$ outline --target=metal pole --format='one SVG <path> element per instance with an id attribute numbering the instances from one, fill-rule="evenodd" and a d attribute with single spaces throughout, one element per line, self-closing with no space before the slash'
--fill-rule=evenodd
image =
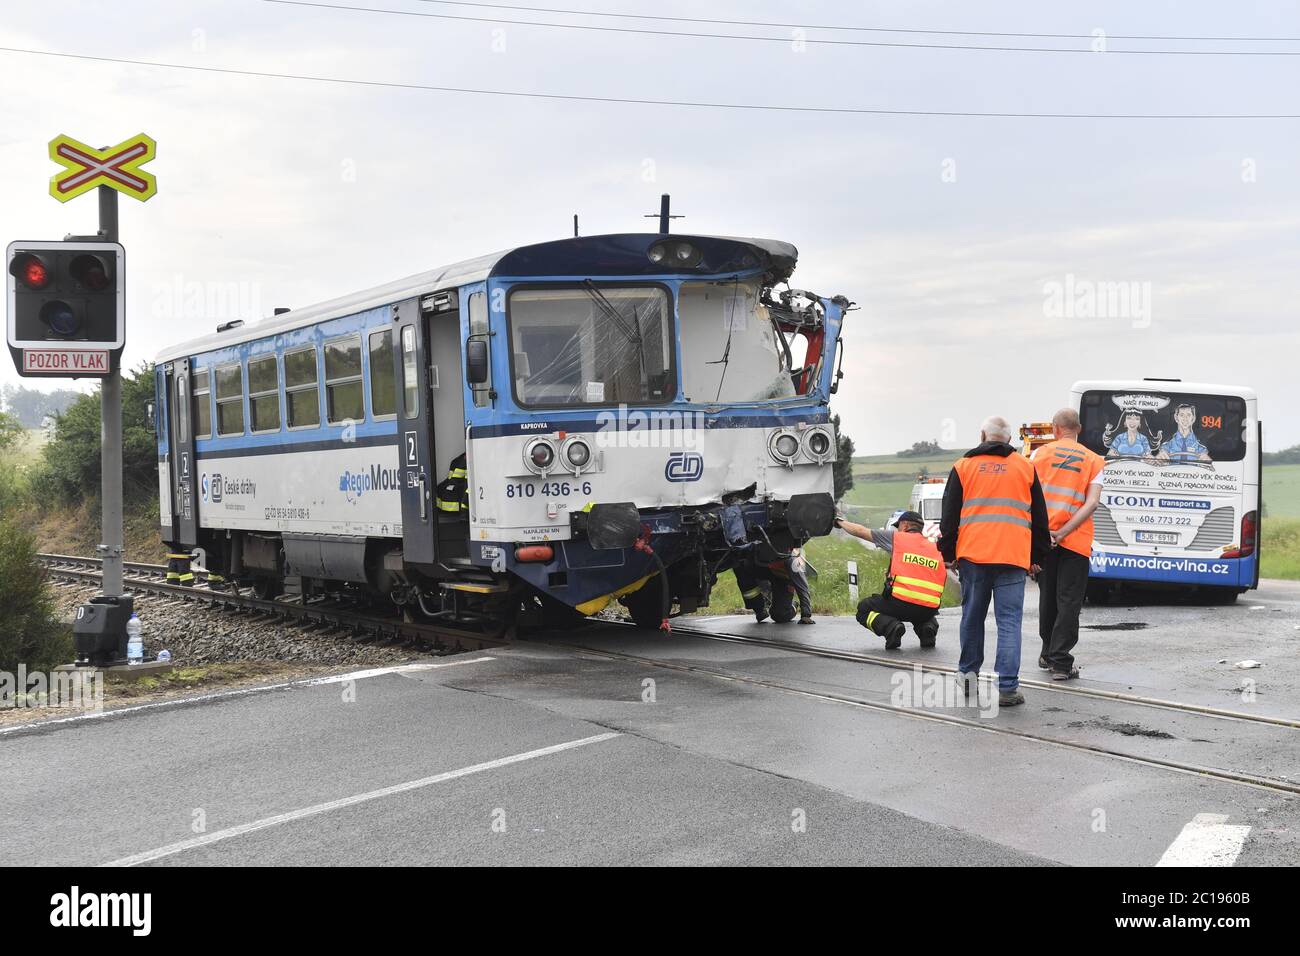
<path id="1" fill-rule="evenodd" d="M 669 194 L 662 194 L 659 222 L 659 233 L 668 235 L 670 222 L 670 198 Z"/>
<path id="2" fill-rule="evenodd" d="M 102 559 L 102 593 L 109 597 L 120 597 L 123 592 L 123 557 L 124 547 L 123 524 L 122 403 L 122 376 L 120 367 L 115 363 L 108 376 L 103 379 L 101 391 L 101 448 L 102 542 L 99 548 Z M 99 209 L 99 235 L 104 242 L 118 242 L 118 193 L 110 187 L 100 185 L 98 189 Z"/>

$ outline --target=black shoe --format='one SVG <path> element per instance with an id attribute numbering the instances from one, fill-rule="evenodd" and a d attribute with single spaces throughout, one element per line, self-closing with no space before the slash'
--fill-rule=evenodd
<path id="1" fill-rule="evenodd" d="M 768 619 L 767 611 L 755 609 L 753 613 L 755 614 L 756 622 L 761 623 Z"/>
<path id="2" fill-rule="evenodd" d="M 906 629 L 902 622 L 897 622 L 886 637 L 885 647 L 889 650 L 899 649 Z"/>
<path id="3" fill-rule="evenodd" d="M 930 649 L 936 647 L 936 642 L 938 627 L 937 622 L 932 621 L 918 627 L 914 624 L 913 629 L 919 640 L 921 648 Z"/>
<path id="4" fill-rule="evenodd" d="M 1067 671 L 1061 670 L 1053 670 L 1051 677 L 1052 681 L 1066 681 L 1079 678 L 1080 672 L 1077 667 L 1073 667 Z"/>
<path id="5" fill-rule="evenodd" d="M 1025 703 L 1025 699 L 1022 694 L 1017 691 L 999 692 L 999 707 L 1009 707 L 1021 705 Z"/>
<path id="6" fill-rule="evenodd" d="M 805 625 L 811 625 L 816 623 L 812 617 L 801 617 L 798 624 Z"/>
<path id="7" fill-rule="evenodd" d="M 1052 666 L 1045 656 L 1040 655 L 1038 662 L 1038 666 L 1041 670 L 1048 671 L 1053 670 Z"/>

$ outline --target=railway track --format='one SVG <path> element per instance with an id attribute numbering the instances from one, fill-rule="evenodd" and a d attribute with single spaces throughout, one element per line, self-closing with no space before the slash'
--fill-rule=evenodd
<path id="1" fill-rule="evenodd" d="M 270 599 L 260 598 L 245 590 L 213 590 L 205 586 L 207 573 L 195 568 L 196 586 L 188 587 L 166 582 L 166 565 L 123 562 L 123 588 L 127 593 L 148 595 L 212 606 L 231 613 L 276 617 L 299 624 L 336 628 L 360 640 L 379 640 L 446 653 L 495 647 L 509 642 L 509 636 L 496 637 L 437 624 L 407 621 L 398 616 L 377 613 L 373 610 L 344 606 L 329 600 L 303 600 L 298 597 Z M 36 555 L 53 581 L 69 584 L 93 584 L 102 581 L 102 558 L 43 553 Z"/>
<path id="2" fill-rule="evenodd" d="M 774 678 L 718 666 L 667 660 L 605 648 L 566 643 L 554 645 L 588 654 L 794 694 L 802 697 L 1026 740 L 1179 773 L 1291 796 L 1300 794 L 1300 783 L 1281 776 L 1267 776 L 1228 768 L 1154 756 L 973 717 L 919 706 L 900 705 L 828 689 L 814 689 Z M 1083 687 L 1063 687 L 1053 682 L 1021 680 L 1021 685 L 1048 692 L 1109 700 L 1140 707 L 1176 712 L 1194 717 L 1257 724 L 1261 733 L 1289 733 L 1300 728 L 1300 721 Z M 672 633 L 706 640 L 766 647 L 821 658 L 885 667 L 895 672 L 910 670 L 915 662 L 885 659 L 841 650 L 733 634 L 721 634 L 681 624 L 677 618 Z M 957 668 L 931 664 L 914 664 L 925 672 L 953 674 Z M 1287 741 L 1285 746 L 1292 749 L 1297 741 Z"/>
<path id="3" fill-rule="evenodd" d="M 1300 719 L 1269 716 L 1169 700 L 1047 680 L 1040 680 L 1021 677 L 1020 686 L 1057 693 L 1115 701 L 1139 706 L 1232 720 L 1236 720 L 1300 730 Z M 744 635 L 720 633 L 677 623 L 679 619 L 674 619 L 673 631 L 712 641 L 754 645 L 789 651 L 811 656 L 841 660 L 887 668 L 893 671 L 916 668 L 923 672 L 954 675 L 958 672 L 955 666 L 884 657 L 812 645 L 805 645 Z"/>

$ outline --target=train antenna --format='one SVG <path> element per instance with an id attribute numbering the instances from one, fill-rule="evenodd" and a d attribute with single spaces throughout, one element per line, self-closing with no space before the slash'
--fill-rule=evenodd
<path id="1" fill-rule="evenodd" d="M 574 214 L 573 219 L 573 235 L 575 238 L 579 236 L 579 219 L 578 214 Z"/>
<path id="2" fill-rule="evenodd" d="M 656 214 L 646 214 L 643 218 L 658 218 L 659 222 L 659 232 L 664 235 L 669 233 L 670 220 L 685 217 L 682 215 L 670 215 L 670 194 L 661 194 L 661 200 L 660 211 Z"/>

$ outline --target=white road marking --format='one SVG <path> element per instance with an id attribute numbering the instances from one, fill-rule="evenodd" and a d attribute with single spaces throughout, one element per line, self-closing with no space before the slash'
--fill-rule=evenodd
<path id="1" fill-rule="evenodd" d="M 287 812 L 126 857 L 100 865 L 106 867 L 130 867 L 282 824 L 292 822 L 331 811 L 418 789 L 475 774 L 605 741 L 620 736 L 619 732 L 606 732 L 598 735 L 562 743 L 363 793 Z"/>
<path id="2" fill-rule="evenodd" d="M 1184 828 L 1155 865 L 1159 867 L 1205 867 L 1214 866 L 1229 867 L 1233 866 L 1244 845 L 1251 827 L 1243 825 L 1227 825 L 1228 815 L 1222 814 L 1201 813 L 1196 815 Z"/>
<path id="3" fill-rule="evenodd" d="M 299 679 L 275 684 L 236 689 L 124 707 L 107 709 L 0 728 L 0 735 L 31 729 L 37 729 L 64 724 L 111 717 L 157 709 L 232 698 L 283 689 L 345 682 L 392 674 L 405 674 L 494 660 L 490 655 L 474 658 L 434 663 L 412 664 L 370 669 L 323 677 Z"/>

